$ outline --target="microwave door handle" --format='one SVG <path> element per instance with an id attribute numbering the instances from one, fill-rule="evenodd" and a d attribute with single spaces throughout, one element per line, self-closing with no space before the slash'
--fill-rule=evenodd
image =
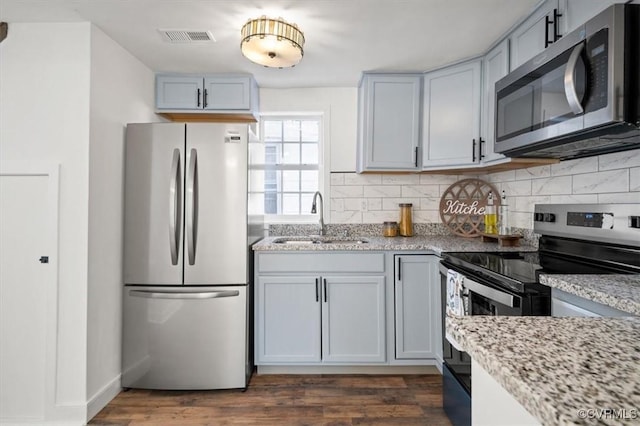
<path id="1" fill-rule="evenodd" d="M 564 86 L 566 98 L 573 113 L 577 115 L 584 113 L 584 109 L 579 98 L 576 90 L 575 71 L 577 63 L 584 48 L 584 43 L 581 43 L 575 47 L 569 57 L 565 71 L 564 80 Z"/>

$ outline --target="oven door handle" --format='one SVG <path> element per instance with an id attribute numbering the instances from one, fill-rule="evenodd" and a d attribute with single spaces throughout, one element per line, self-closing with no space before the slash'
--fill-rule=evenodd
<path id="1" fill-rule="evenodd" d="M 470 291 L 507 306 L 513 308 L 517 307 L 515 303 L 515 297 L 510 294 L 487 286 L 479 283 L 475 281 L 465 278 L 463 282 L 463 287 Z"/>

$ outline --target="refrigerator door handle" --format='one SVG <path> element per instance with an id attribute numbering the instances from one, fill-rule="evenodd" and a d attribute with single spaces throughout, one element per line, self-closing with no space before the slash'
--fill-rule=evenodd
<path id="1" fill-rule="evenodd" d="M 188 261 L 189 265 L 195 265 L 198 213 L 198 182 L 197 159 L 197 149 L 191 149 L 190 154 L 189 166 L 187 180 L 187 187 L 186 192 L 187 198 L 186 203 L 187 209 L 187 229 L 188 251 Z"/>
<path id="2" fill-rule="evenodd" d="M 239 296 L 240 292 L 238 291 L 220 291 L 198 292 L 181 292 L 159 291 L 130 290 L 128 295 L 135 297 L 158 299 L 202 299 L 223 298 Z"/>
<path id="3" fill-rule="evenodd" d="M 182 188 L 180 161 L 180 151 L 177 147 L 173 152 L 169 190 L 169 229 L 171 261 L 172 265 L 178 265 L 180 234 L 180 229 L 181 209 L 179 205 L 182 195 L 181 186 Z"/>

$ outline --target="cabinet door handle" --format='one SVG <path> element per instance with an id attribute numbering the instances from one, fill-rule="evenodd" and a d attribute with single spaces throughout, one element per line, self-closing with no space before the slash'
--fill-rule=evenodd
<path id="1" fill-rule="evenodd" d="M 401 281 L 401 257 L 398 257 L 398 270 L 397 275 L 398 281 Z"/>
<path id="2" fill-rule="evenodd" d="M 200 101 L 201 97 L 201 91 L 198 87 L 197 92 L 197 107 L 200 107 L 201 103 Z"/>
<path id="3" fill-rule="evenodd" d="M 480 136 L 479 141 L 479 158 L 480 160 L 486 156 L 483 153 L 483 144 L 487 141 L 483 140 Z"/>
<path id="4" fill-rule="evenodd" d="M 324 299 L 325 304 L 327 301 L 327 283 L 326 279 L 327 278 L 323 279 L 323 283 Z"/>
<path id="5" fill-rule="evenodd" d="M 475 153 L 476 149 L 476 141 L 474 138 L 472 141 L 472 162 L 474 162 L 476 161 L 476 157 Z"/>
<path id="6" fill-rule="evenodd" d="M 558 30 L 559 30 L 559 18 L 563 16 L 562 14 L 558 12 L 558 9 L 554 9 L 554 42 L 558 40 L 562 37 Z"/>
<path id="7" fill-rule="evenodd" d="M 317 303 L 319 300 L 319 278 L 316 278 L 315 281 L 315 297 Z"/>
<path id="8" fill-rule="evenodd" d="M 415 166 L 417 169 L 418 165 L 418 147 L 415 147 Z"/>
<path id="9" fill-rule="evenodd" d="M 552 45 L 553 41 L 549 41 L 549 26 L 553 24 L 553 21 L 549 18 L 548 14 L 546 17 L 545 15 L 545 48 L 547 48 L 551 43 Z"/>
<path id="10" fill-rule="evenodd" d="M 207 100 L 208 94 L 208 93 L 207 89 L 204 89 L 203 104 L 203 108 L 206 108 L 208 104 Z"/>

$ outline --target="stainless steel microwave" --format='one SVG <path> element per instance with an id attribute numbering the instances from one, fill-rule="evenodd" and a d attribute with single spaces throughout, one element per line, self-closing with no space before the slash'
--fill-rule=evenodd
<path id="1" fill-rule="evenodd" d="M 496 83 L 496 133 L 495 150 L 508 156 L 570 159 L 611 152 L 640 148 L 640 5 L 628 4 L 615 4 L 572 32 L 563 37 L 532 59 L 519 67 Z"/>

